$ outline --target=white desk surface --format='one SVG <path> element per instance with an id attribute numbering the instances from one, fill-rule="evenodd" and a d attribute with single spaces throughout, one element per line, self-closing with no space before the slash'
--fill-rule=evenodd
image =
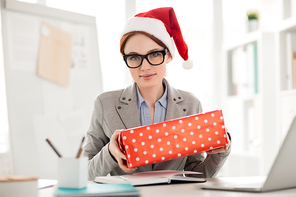
<path id="1" fill-rule="evenodd" d="M 228 183 L 235 183 L 239 181 L 243 181 L 246 183 L 262 180 L 265 177 L 226 177 L 222 178 L 209 178 L 206 183 L 194 183 L 178 184 L 158 185 L 148 186 L 136 187 L 140 193 L 141 197 L 163 197 L 167 196 L 172 197 L 210 197 L 208 196 L 215 197 L 247 197 L 254 196 L 267 197 L 265 196 L 272 197 L 296 197 L 296 189 L 290 189 L 270 192 L 262 193 L 237 192 L 229 191 L 225 191 L 205 190 L 200 188 L 204 185 L 211 185 L 215 184 L 219 182 Z M 39 197 L 54 197 L 54 187 L 48 187 L 50 188 L 39 189 Z M 42 182 L 44 183 L 44 179 Z"/>

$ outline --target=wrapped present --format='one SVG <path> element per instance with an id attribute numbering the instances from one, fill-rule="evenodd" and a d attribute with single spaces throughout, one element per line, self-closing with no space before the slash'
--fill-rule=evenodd
<path id="1" fill-rule="evenodd" d="M 184 117 L 167 121 L 125 130 L 122 130 L 118 138 L 119 147 L 125 154 L 127 158 L 127 167 L 137 167 L 164 161 L 172 159 L 191 155 L 225 146 L 228 142 L 227 133 L 225 130 L 223 114 L 221 110 L 213 111 Z"/>

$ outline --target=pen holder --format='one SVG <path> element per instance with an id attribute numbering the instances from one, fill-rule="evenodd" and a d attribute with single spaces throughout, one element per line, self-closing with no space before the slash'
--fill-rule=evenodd
<path id="1" fill-rule="evenodd" d="M 84 157 L 80 158 L 59 158 L 58 161 L 58 187 L 61 188 L 72 188 L 79 189 L 83 188 L 87 186 L 88 174 L 87 166 L 88 164 L 88 159 L 87 157 Z"/>

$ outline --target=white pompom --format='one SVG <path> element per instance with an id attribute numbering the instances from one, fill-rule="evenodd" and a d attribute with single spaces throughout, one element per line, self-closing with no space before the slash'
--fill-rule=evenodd
<path id="1" fill-rule="evenodd" d="M 188 60 L 184 62 L 183 61 L 182 65 L 184 69 L 188 69 L 188 70 L 192 68 L 193 66 L 193 61 L 192 60 Z"/>

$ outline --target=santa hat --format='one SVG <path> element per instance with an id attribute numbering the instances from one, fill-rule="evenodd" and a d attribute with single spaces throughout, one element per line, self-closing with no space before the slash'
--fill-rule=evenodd
<path id="1" fill-rule="evenodd" d="M 171 7 L 162 7 L 164 8 L 159 8 L 151 10 L 146 12 L 140 13 L 131 18 L 127 21 L 124 29 L 122 33 L 122 36 L 127 33 L 135 31 L 143 31 L 148 33 L 152 35 L 162 41 L 167 47 L 173 58 L 175 55 L 175 51 L 174 42 L 176 46 L 180 55 L 184 60 L 183 64 L 183 68 L 187 69 L 191 69 L 193 66 L 193 62 L 190 60 L 188 60 L 188 47 L 186 43 L 183 38 L 182 33 L 173 8 Z"/>

